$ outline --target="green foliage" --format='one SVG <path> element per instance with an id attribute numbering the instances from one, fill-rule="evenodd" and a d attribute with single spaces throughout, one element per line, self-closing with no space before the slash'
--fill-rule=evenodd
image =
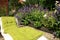
<path id="1" fill-rule="evenodd" d="M 50 9 L 51 11 L 53 7 L 55 7 L 54 3 L 55 5 L 55 0 L 48 0 L 50 1 L 46 0 L 26 0 L 25 4 L 24 5 L 17 2 L 20 0 L 9 0 L 9 10 L 16 8 L 18 11 L 19 8 L 24 6 L 25 5 L 30 6 L 28 5 L 32 5 L 39 4 L 37 5 Z"/>
<path id="2" fill-rule="evenodd" d="M 56 32 L 56 36 L 59 37 L 60 37 L 60 30 L 57 30 Z"/>
<path id="3" fill-rule="evenodd" d="M 40 21 L 35 21 L 34 23 L 34 27 L 39 28 L 43 25 L 42 24 Z"/>
<path id="4" fill-rule="evenodd" d="M 55 0 L 48 0 L 50 1 L 46 0 L 26 0 L 26 4 L 24 5 L 31 5 L 38 4 L 40 6 L 47 8 L 51 10 L 55 7 Z"/>
<path id="5" fill-rule="evenodd" d="M 24 25 L 28 25 L 29 24 L 28 20 L 22 20 L 22 24 Z"/>
<path id="6" fill-rule="evenodd" d="M 48 16 L 48 18 L 46 17 L 45 19 L 44 14 L 47 14 L 43 11 L 39 11 L 38 9 L 34 9 L 29 13 L 17 13 L 21 15 L 17 15 L 21 18 L 18 19 L 21 20 L 22 24 L 27 25 L 31 24 L 35 27 L 38 28 L 43 26 L 48 28 L 49 29 L 53 29 L 54 31 L 54 27 L 56 31 L 57 28 L 58 29 L 57 25 L 59 24 L 55 22 L 57 22 L 55 18 L 52 16 Z M 55 26 L 56 26 L 57 27 L 55 27 Z"/>
<path id="7" fill-rule="evenodd" d="M 56 34 L 57 37 L 60 37 L 60 13 L 59 10 L 56 12 L 54 17 L 56 18 L 55 28 L 54 27 Z M 57 10 L 57 9 L 56 9 Z M 56 17 L 55 17 L 56 16 Z"/>
<path id="8" fill-rule="evenodd" d="M 33 9 L 30 13 L 24 13 L 24 14 L 23 13 L 22 14 L 20 13 L 19 17 L 20 16 L 20 19 L 23 25 L 24 24 L 25 25 L 33 24 L 33 26 L 37 28 L 37 27 L 41 27 L 42 26 L 42 22 L 44 20 L 43 14 L 44 15 L 44 12 L 42 11 L 40 12 L 39 10 L 36 9 L 37 10 Z M 23 14 L 23 15 L 22 15 Z M 23 16 L 23 17 L 22 17 Z"/>
<path id="9" fill-rule="evenodd" d="M 48 0 L 50 1 L 46 0 L 40 0 L 40 4 L 44 7 L 48 8 L 48 9 L 52 10 L 52 9 L 55 5 L 55 0 Z"/>
<path id="10" fill-rule="evenodd" d="M 19 10 L 17 9 L 22 6 L 22 5 L 17 2 L 20 0 L 9 0 L 9 11 L 11 11 L 13 9 Z"/>
<path id="11" fill-rule="evenodd" d="M 56 18 L 51 15 L 49 17 L 48 14 L 45 18 L 44 15 L 47 14 L 43 11 L 39 11 L 38 9 L 33 9 L 31 12 L 27 13 L 17 13 L 21 15 L 17 15 L 21 18 L 18 19 L 22 22 L 23 25 L 30 25 L 28 24 L 33 25 L 33 27 L 40 29 L 41 27 L 45 27 L 49 29 L 50 30 L 55 31 L 56 33 L 57 31 L 56 37 L 58 33 L 59 36 L 60 34 L 60 33 L 57 32 L 59 29 L 60 32 L 60 21 L 57 21 Z"/>
<path id="12" fill-rule="evenodd" d="M 55 18 L 51 16 L 51 17 L 48 18 L 48 27 L 52 29 L 53 27 L 54 29 L 54 25 L 56 22 Z"/>
<path id="13" fill-rule="evenodd" d="M 60 28 L 58 24 L 57 22 L 54 28 L 55 34 L 55 36 L 60 38 Z"/>
<path id="14" fill-rule="evenodd" d="M 0 16 L 5 16 L 6 14 L 6 8 L 5 7 L 1 7 L 0 10 Z"/>
<path id="15" fill-rule="evenodd" d="M 38 4 L 39 0 L 26 0 L 25 4 L 27 5 L 32 4 L 32 5 L 37 4 Z"/>
<path id="16" fill-rule="evenodd" d="M 44 6 L 44 5 L 46 2 L 46 0 L 39 0 L 39 4 L 42 6 Z"/>

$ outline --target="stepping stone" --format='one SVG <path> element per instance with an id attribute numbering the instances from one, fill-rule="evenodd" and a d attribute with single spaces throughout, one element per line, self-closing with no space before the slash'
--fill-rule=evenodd
<path id="1" fill-rule="evenodd" d="M 45 36 L 41 36 L 41 37 L 36 40 L 48 40 Z"/>

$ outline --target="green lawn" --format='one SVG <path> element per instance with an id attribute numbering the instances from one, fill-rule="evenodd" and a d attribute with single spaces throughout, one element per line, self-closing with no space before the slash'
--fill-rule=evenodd
<path id="1" fill-rule="evenodd" d="M 37 40 L 37 38 L 41 36 L 41 35 L 44 33 L 31 27 L 26 26 L 18 28 L 18 26 L 16 24 L 15 18 L 13 17 L 2 17 L 2 22 L 4 30 L 5 33 L 9 33 L 13 38 L 15 40 Z"/>

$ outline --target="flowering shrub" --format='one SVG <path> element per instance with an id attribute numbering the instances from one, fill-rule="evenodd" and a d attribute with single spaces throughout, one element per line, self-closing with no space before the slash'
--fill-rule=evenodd
<path id="1" fill-rule="evenodd" d="M 26 12 L 24 13 L 17 13 L 20 14 L 19 17 L 20 15 L 20 19 L 23 25 L 24 23 L 25 25 L 29 24 L 27 25 L 31 24 L 35 27 L 37 28 L 42 27 L 42 25 L 49 28 L 53 28 L 53 27 L 55 23 L 55 19 L 52 17 L 50 17 L 46 19 L 44 16 L 44 14 L 47 14 L 43 11 L 41 11 L 37 9 L 35 11 L 35 9 L 27 13 Z"/>
<path id="2" fill-rule="evenodd" d="M 22 24 L 26 25 L 27 24 L 29 25 L 29 24 L 33 24 L 34 27 L 39 27 L 42 26 L 42 21 L 44 20 L 44 17 L 43 16 L 44 16 L 44 12 L 41 11 L 41 12 L 39 10 L 33 10 L 30 12 L 29 13 L 24 13 L 24 14 L 22 13 L 22 14 L 20 14 L 20 17 L 22 17 L 22 18 L 19 19 L 22 21 Z M 23 18 L 22 16 L 24 16 Z M 21 15 L 22 15 L 22 16 Z"/>

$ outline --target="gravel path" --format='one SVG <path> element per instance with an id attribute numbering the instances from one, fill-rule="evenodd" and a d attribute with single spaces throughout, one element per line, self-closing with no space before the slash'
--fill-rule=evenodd
<path id="1" fill-rule="evenodd" d="M 50 40 L 60 40 L 60 39 L 55 37 L 54 39 L 54 35 L 46 32 L 44 32 L 44 36 Z"/>

